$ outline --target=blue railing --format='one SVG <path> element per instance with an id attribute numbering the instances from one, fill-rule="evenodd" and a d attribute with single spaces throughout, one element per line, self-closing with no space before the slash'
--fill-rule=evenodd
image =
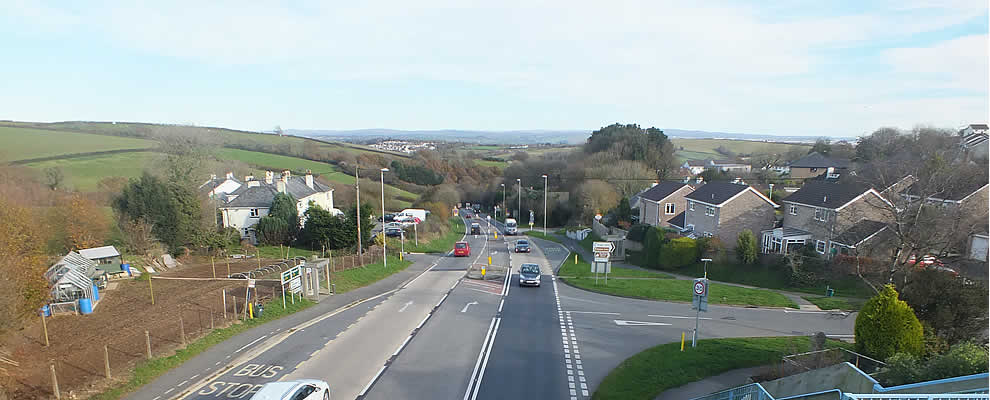
<path id="1" fill-rule="evenodd" d="M 753 383 L 695 398 L 691 400 L 797 400 L 812 397 L 818 398 L 827 393 L 834 392 L 838 400 L 872 400 L 877 399 L 916 400 L 966 399 L 983 400 L 990 400 L 989 388 L 987 384 L 990 374 L 986 373 L 978 374 L 883 388 L 877 383 L 873 384 L 875 393 L 863 394 L 845 393 L 835 389 L 797 395 L 776 399 L 771 395 L 758 383 Z M 971 382 L 983 383 L 978 389 L 971 389 L 959 390 L 944 394 L 923 394 L 927 390 L 931 390 L 932 386 L 958 382 Z M 918 391 L 912 394 L 897 394 L 887 393 L 895 390 L 900 391 L 907 390 Z M 875 382 L 868 374 L 862 374 Z"/>
<path id="2" fill-rule="evenodd" d="M 758 383 L 754 383 L 700 397 L 693 399 L 694 400 L 774 400 L 772 396 Z"/>

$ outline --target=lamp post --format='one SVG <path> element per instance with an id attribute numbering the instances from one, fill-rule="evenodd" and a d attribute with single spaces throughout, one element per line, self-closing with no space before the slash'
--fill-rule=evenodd
<path id="1" fill-rule="evenodd" d="M 517 185 L 518 189 L 517 200 L 517 212 L 516 217 L 521 219 L 521 179 L 517 177 Z"/>
<path id="2" fill-rule="evenodd" d="M 700 260 L 703 262 L 704 262 L 704 278 L 708 279 L 707 278 L 707 267 L 708 263 L 712 261 L 712 260 L 713 259 L 705 258 Z"/>
<path id="3" fill-rule="evenodd" d="M 503 219 L 503 223 L 507 217 L 508 211 L 507 213 L 506 198 L 506 190 L 505 185 L 503 182 L 501 185 L 503 192 L 503 203 L 502 201 L 503 209 L 503 215 L 504 213 Z"/>
<path id="4" fill-rule="evenodd" d="M 381 168 L 381 187 L 382 193 L 381 197 L 382 203 L 382 209 L 383 225 L 384 223 L 385 207 L 384 184 L 384 172 L 388 172 L 390 170 L 387 168 Z M 383 234 L 383 265 L 386 269 L 387 267 L 386 241 L 386 237 L 383 230 L 382 236 Z"/>
<path id="5" fill-rule="evenodd" d="M 544 189 L 544 215 L 543 234 L 546 235 L 547 233 L 547 206 L 548 184 L 548 175 L 544 174 L 543 173 L 542 177 L 545 181 Z"/>
<path id="6" fill-rule="evenodd" d="M 769 189 L 770 187 L 769 196 L 769 200 L 772 201 L 772 197 L 774 184 L 773 183 L 769 183 Z"/>

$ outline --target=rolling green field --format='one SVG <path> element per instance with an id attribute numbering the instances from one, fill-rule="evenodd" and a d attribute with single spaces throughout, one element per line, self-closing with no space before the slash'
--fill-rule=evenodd
<path id="1" fill-rule="evenodd" d="M 249 165 L 258 167 L 264 169 L 278 170 L 287 169 L 297 172 L 302 172 L 309 170 L 331 182 L 343 184 L 354 184 L 355 180 L 353 176 L 337 171 L 335 166 L 330 164 L 298 158 L 266 153 L 257 152 L 237 149 L 224 148 L 219 150 L 217 154 L 220 158 L 224 159 L 241 161 Z"/>
<path id="2" fill-rule="evenodd" d="M 161 155 L 151 152 L 130 152 L 124 153 L 80 157 L 52 160 L 25 164 L 25 166 L 38 170 L 39 179 L 43 179 L 43 170 L 50 167 L 57 167 L 61 169 L 65 177 L 65 183 L 73 189 L 84 192 L 97 190 L 98 182 L 104 178 L 117 176 L 128 178 L 138 178 L 142 173 L 145 166 L 151 163 Z"/>
<path id="3" fill-rule="evenodd" d="M 725 159 L 725 156 L 715 151 L 718 147 L 722 146 L 738 154 L 767 153 L 778 153 L 783 154 L 795 149 L 807 151 L 811 145 L 740 140 L 716 139 L 671 139 L 676 150 L 675 155 L 684 160 Z"/>
<path id="4" fill-rule="evenodd" d="M 0 154 L 0 160 L 7 161 L 12 161 L 79 153 L 127 149 L 147 149 L 157 147 L 158 143 L 150 140 L 68 132 L 0 126 L 0 141 L 4 144 Z"/>

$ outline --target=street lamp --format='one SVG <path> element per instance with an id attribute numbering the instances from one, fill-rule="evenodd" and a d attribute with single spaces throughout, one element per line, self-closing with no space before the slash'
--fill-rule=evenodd
<path id="1" fill-rule="evenodd" d="M 545 194 L 544 199 L 544 215 L 543 234 L 546 235 L 547 233 L 547 206 L 548 184 L 548 175 L 544 174 L 543 173 L 542 177 L 545 181 L 544 190 Z"/>
<path id="2" fill-rule="evenodd" d="M 503 192 L 503 203 L 502 201 L 503 209 L 503 213 L 505 214 L 503 217 L 503 223 L 507 217 L 508 211 L 507 213 L 506 196 L 506 190 L 505 185 L 503 182 L 501 185 Z"/>
<path id="3" fill-rule="evenodd" d="M 381 193 L 382 207 L 382 220 L 384 225 L 385 206 L 384 185 L 384 172 L 388 172 L 390 170 L 387 168 L 381 168 L 381 187 L 382 195 Z M 383 229 L 383 267 L 387 268 L 386 240 Z"/>
<path id="4" fill-rule="evenodd" d="M 707 278 L 707 267 L 708 263 L 712 261 L 712 259 L 706 258 L 700 260 L 703 262 L 704 262 L 704 278 L 708 279 Z"/>
<path id="5" fill-rule="evenodd" d="M 521 219 L 521 179 L 517 178 L 517 185 L 518 189 L 517 200 L 517 212 L 516 217 Z"/>
<path id="6" fill-rule="evenodd" d="M 774 184 L 773 183 L 769 183 L 769 189 L 770 187 L 769 195 L 769 199 L 772 203 L 772 197 Z"/>

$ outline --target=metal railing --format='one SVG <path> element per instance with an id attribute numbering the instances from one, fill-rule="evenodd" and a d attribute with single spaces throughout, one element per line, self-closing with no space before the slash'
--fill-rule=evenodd
<path id="1" fill-rule="evenodd" d="M 750 384 L 692 399 L 693 400 L 774 400 L 772 396 L 758 383 Z"/>
<path id="2" fill-rule="evenodd" d="M 975 400 L 986 399 L 990 399 L 990 395 L 986 394 L 853 394 L 845 393 L 842 400 L 873 400 L 886 399 L 909 400 L 931 400 L 954 399 L 970 399 Z"/>

